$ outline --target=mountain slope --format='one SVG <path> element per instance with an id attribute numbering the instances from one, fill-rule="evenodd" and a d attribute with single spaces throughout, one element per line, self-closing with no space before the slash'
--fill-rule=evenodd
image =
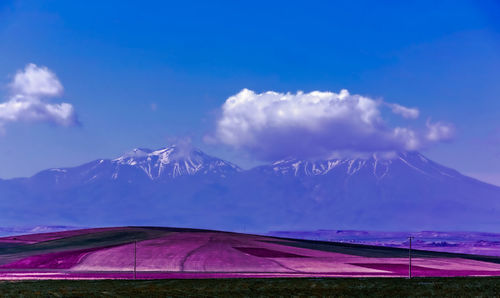
<path id="1" fill-rule="evenodd" d="M 440 165 L 415 152 L 400 153 L 390 159 L 379 158 L 375 155 L 365 159 L 337 159 L 318 161 L 304 161 L 291 158 L 244 171 L 232 164 L 194 149 L 187 150 L 174 145 L 160 150 L 136 149 L 114 160 L 97 160 L 78 167 L 43 171 L 33 177 L 0 181 L 0 225 L 57 224 L 88 226 L 93 225 L 162 225 L 236 230 L 262 231 L 284 229 L 304 229 L 459 230 L 497 231 L 500 226 L 500 188 L 462 175 L 456 171 Z"/>
<path id="2" fill-rule="evenodd" d="M 289 198 L 295 203 L 286 207 L 291 215 L 288 225 L 297 229 L 317 227 L 321 228 L 334 227 L 341 229 L 355 228 L 392 230 L 397 229 L 409 230 L 439 228 L 445 230 L 494 230 L 500 228 L 500 188 L 462 175 L 456 171 L 433 162 L 418 153 L 401 153 L 392 159 L 378 159 L 375 155 L 367 159 L 333 160 L 312 162 L 292 160 L 279 161 L 271 165 L 252 169 L 253 177 L 266 175 L 267 179 L 265 189 L 273 185 L 280 185 L 270 197 L 276 198 L 283 197 Z M 274 203 L 278 205 L 287 204 L 286 200 Z"/>

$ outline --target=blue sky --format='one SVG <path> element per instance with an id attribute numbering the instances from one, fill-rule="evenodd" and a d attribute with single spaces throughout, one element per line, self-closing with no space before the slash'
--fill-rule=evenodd
<path id="1" fill-rule="evenodd" d="M 75 109 L 80 125 L 64 126 L 47 123 L 12 122 L 7 124 L 0 139 L 0 178 L 27 176 L 45 168 L 77 165 L 98 158 L 111 158 L 136 147 L 160 148 L 178 138 L 190 137 L 195 145 L 211 153 L 247 167 L 257 163 L 255 156 L 220 145 L 207 144 L 202 138 L 213 130 L 221 108 L 227 98 L 247 88 L 256 92 L 339 91 L 347 88 L 349 92 L 420 109 L 420 116 L 415 125 L 424 125 L 427 120 L 452 123 L 456 130 L 454 140 L 422 149 L 423 153 L 438 162 L 479 178 L 500 184 L 500 5 L 495 1 L 340 1 L 274 1 L 200 1 L 150 2 L 136 1 L 1 1 L 0 8 L 0 94 L 4 102 L 10 97 L 9 85 L 15 74 L 30 63 L 46 67 L 55 73 L 64 87 L 63 96 L 49 101 L 70 103 Z"/>

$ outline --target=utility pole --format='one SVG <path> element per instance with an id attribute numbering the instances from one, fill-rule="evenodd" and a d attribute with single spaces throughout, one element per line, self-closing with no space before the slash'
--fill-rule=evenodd
<path id="1" fill-rule="evenodd" d="M 410 236 L 408 237 L 409 241 L 409 264 L 408 279 L 411 279 L 412 275 L 412 257 L 411 253 L 412 245 L 411 247 L 412 243 L 412 239 L 415 237 Z"/>
<path id="2" fill-rule="evenodd" d="M 137 241 L 134 241 L 134 281 L 136 278 L 136 273 L 137 261 L 136 263 L 137 259 L 136 257 L 137 255 Z"/>

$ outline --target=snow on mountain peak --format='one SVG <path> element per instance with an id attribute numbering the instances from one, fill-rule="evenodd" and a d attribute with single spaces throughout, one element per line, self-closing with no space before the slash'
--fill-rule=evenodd
<path id="1" fill-rule="evenodd" d="M 152 152 L 150 149 L 138 148 L 136 148 L 126 153 L 120 157 L 114 160 L 122 160 L 130 158 L 138 158 L 146 156 Z"/>
<path id="2" fill-rule="evenodd" d="M 175 144 L 154 151 L 149 149 L 135 149 L 111 161 L 116 165 L 116 170 L 112 177 L 116 179 L 119 175 L 122 166 L 132 166 L 140 168 L 147 174 L 150 179 L 154 180 L 166 176 L 173 178 L 184 175 L 209 174 L 214 174 L 224 177 L 226 173 L 240 171 L 240 168 L 228 162 L 208 155 L 197 149 L 190 146 L 180 146 Z"/>
<path id="3" fill-rule="evenodd" d="M 269 166 L 259 167 L 265 171 L 271 171 L 279 175 L 308 176 L 326 175 L 334 170 L 342 172 L 348 176 L 354 175 L 363 171 L 370 172 L 379 180 L 387 176 L 391 171 L 391 169 L 400 168 L 405 168 L 416 173 L 433 177 L 444 176 L 455 178 L 461 176 L 458 172 L 435 163 L 431 161 L 421 154 L 417 152 L 400 152 L 389 155 L 384 155 L 374 154 L 365 157 L 351 158 L 338 158 L 319 160 L 301 160 L 294 158 L 289 158 L 276 161 Z"/>
<path id="4" fill-rule="evenodd" d="M 103 179 L 124 180 L 130 183 L 144 179 L 162 181 L 183 176 L 202 176 L 214 178 L 226 178 L 244 170 L 233 164 L 215 157 L 210 156 L 191 146 L 172 145 L 161 149 L 155 150 L 140 148 L 134 149 L 113 160 L 97 160 L 76 168 L 56 169 L 50 169 L 37 175 L 49 175 L 57 183 L 83 180 L 87 182 L 99 181 Z M 374 154 L 368 155 L 362 158 L 338 158 L 319 160 L 302 160 L 295 158 L 288 158 L 277 161 L 271 164 L 257 167 L 248 171 L 279 176 L 311 177 L 315 176 L 344 177 L 340 179 L 349 179 L 357 177 L 373 178 L 377 181 L 393 177 L 409 175 L 413 177 L 420 176 L 439 180 L 448 179 L 461 179 L 465 177 L 456 171 L 433 162 L 418 152 L 399 152 L 390 156 Z"/>

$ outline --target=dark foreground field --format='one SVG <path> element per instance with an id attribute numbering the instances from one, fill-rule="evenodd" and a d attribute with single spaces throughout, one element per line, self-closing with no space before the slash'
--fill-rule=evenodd
<path id="1" fill-rule="evenodd" d="M 500 297 L 500 277 L 457 277 L 453 278 L 417 278 L 410 280 L 399 278 L 313 278 L 234 279 L 174 280 L 93 280 L 72 281 L 54 280 L 38 281 L 0 282 L 0 297 L 33 297 L 37 296 L 50 297 L 95 297 L 108 296 L 141 297 L 176 296 L 180 297 L 193 296 L 226 296 L 230 297 L 245 296 L 310 296 L 343 296 L 416 297 L 430 296 L 449 297 Z"/>

